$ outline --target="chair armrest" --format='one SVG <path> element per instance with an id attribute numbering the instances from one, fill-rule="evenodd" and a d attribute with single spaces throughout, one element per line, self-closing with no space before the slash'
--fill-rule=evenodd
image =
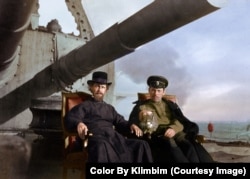
<path id="1" fill-rule="evenodd" d="M 196 141 L 199 143 L 204 143 L 205 141 L 206 140 L 204 135 L 197 135 L 196 137 Z"/>

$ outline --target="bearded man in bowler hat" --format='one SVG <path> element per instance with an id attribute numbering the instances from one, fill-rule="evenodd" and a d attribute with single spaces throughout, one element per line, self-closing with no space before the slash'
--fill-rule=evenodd
<path id="1" fill-rule="evenodd" d="M 105 102 L 103 99 L 109 88 L 112 83 L 108 81 L 108 76 L 106 72 L 101 71 L 97 71 L 92 74 L 92 80 L 88 80 L 87 83 L 89 87 L 89 91 L 92 93 L 92 97 L 89 99 L 84 101 L 78 105 L 74 107 L 66 114 L 65 119 L 65 123 L 69 131 L 70 130 L 77 130 L 80 139 L 84 139 L 89 130 L 93 135 L 89 137 L 88 148 L 88 162 L 97 163 L 107 163 L 111 162 L 122 163 L 144 163 L 152 162 L 152 158 L 151 151 L 150 147 L 146 141 L 141 140 L 137 138 L 142 136 L 143 132 L 138 126 L 125 120 L 123 116 L 119 114 L 113 106 Z M 137 137 L 133 138 L 127 138 L 117 131 L 122 131 L 125 133 L 132 133 Z"/>
<path id="2" fill-rule="evenodd" d="M 189 163 L 201 163 L 199 162 L 207 163 L 214 162 L 210 155 L 200 143 L 196 142 L 196 137 L 198 133 L 199 129 L 197 124 L 191 121 L 185 117 L 180 109 L 177 104 L 171 101 L 164 98 L 166 88 L 168 85 L 168 80 L 163 76 L 154 75 L 148 77 L 147 82 L 150 99 L 142 101 L 138 100 L 131 113 L 129 119 L 130 122 L 141 126 L 142 117 L 148 114 L 152 114 L 157 120 L 158 127 L 151 133 L 149 138 L 146 134 L 144 139 L 148 141 L 150 145 L 153 154 L 154 162 Z"/>

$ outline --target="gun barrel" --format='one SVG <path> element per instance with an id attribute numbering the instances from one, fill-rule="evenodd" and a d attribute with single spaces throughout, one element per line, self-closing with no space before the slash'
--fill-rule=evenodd
<path id="1" fill-rule="evenodd" d="M 4 122 L 14 116 L 21 112 L 29 107 L 32 99 L 48 96 L 63 89 L 77 80 L 88 75 L 93 70 L 111 62 L 134 51 L 138 47 L 180 27 L 218 9 L 218 8 L 211 5 L 205 0 L 156 0 L 138 12 L 119 24 L 117 23 L 79 48 L 73 50 L 58 60 L 53 64 L 44 69 L 38 73 L 31 79 L 7 95 L 0 99 L 0 111 L 1 115 L 0 123 Z M 22 95 L 28 91 L 29 91 L 29 95 Z M 16 104 L 17 98 L 20 103 Z M 10 111 L 7 109 L 13 109 Z"/>
<path id="2" fill-rule="evenodd" d="M 54 78 L 58 86 L 62 88 L 80 78 L 90 73 L 92 70 L 117 59 L 134 51 L 134 49 L 161 36 L 214 11 L 218 9 L 210 4 L 205 0 L 156 0 L 138 12 L 119 24 L 115 24 L 85 45 L 78 49 L 75 49 L 53 65 Z"/>
<path id="3" fill-rule="evenodd" d="M 32 10 L 33 7 L 36 1 L 34 0 L 2 0 L 0 3 L 1 10 L 0 11 L 0 38 L 1 36 L 0 45 L 0 71 L 7 69 L 15 58 L 18 45 L 23 36 L 25 31 L 28 27 L 30 23 L 30 18 Z"/>

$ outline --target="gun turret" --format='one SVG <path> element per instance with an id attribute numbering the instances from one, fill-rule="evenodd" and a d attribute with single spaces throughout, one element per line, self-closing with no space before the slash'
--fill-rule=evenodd
<path id="1" fill-rule="evenodd" d="M 92 70 L 114 61 L 119 58 L 133 52 L 138 47 L 178 28 L 208 14 L 218 9 L 218 8 L 211 5 L 205 0 L 157 0 L 155 1 L 120 23 L 116 23 L 108 29 L 85 44 L 71 51 L 57 60 L 52 64 L 43 69 L 28 81 L 24 83 L 14 90 L 4 96 L 0 100 L 0 110 L 1 116 L 0 123 L 2 123 L 21 112 L 29 107 L 32 99 L 48 96 L 63 89 L 78 79 L 88 75 Z M 30 12 L 21 12 L 28 17 Z M 21 35 L 15 39 L 19 42 Z M 6 39 L 6 43 L 10 42 Z M 23 0 L 22 2 L 28 2 Z"/>
<path id="2" fill-rule="evenodd" d="M 7 68 L 10 66 L 15 59 L 18 53 L 18 48 L 17 48 L 23 36 L 25 31 L 28 27 L 30 23 L 30 19 L 32 10 L 36 1 L 34 0 L 23 0 L 9 1 L 1 0 L 0 3 L 1 10 L 0 11 L 0 38 L 1 36 L 0 45 L 0 81 L 1 81 Z"/>

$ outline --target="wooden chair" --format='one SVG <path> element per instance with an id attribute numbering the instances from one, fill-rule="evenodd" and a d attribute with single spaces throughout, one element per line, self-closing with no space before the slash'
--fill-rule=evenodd
<path id="1" fill-rule="evenodd" d="M 143 93 L 139 92 L 138 94 L 137 92 L 138 99 L 139 101 L 143 101 L 149 99 L 150 99 L 150 97 L 149 93 Z M 174 102 L 175 103 L 177 103 L 177 100 L 176 95 L 175 95 L 166 94 L 162 97 L 168 100 L 170 100 Z"/>
<path id="2" fill-rule="evenodd" d="M 88 140 L 87 136 L 86 138 L 83 142 L 83 150 L 81 151 L 76 151 L 75 148 L 75 140 L 77 135 L 78 135 L 76 131 L 75 132 L 69 131 L 65 128 L 64 118 L 66 114 L 71 108 L 85 100 L 91 96 L 90 94 L 83 92 L 78 92 L 70 93 L 62 92 L 62 107 L 61 118 L 63 133 L 64 144 L 63 155 L 63 178 L 66 179 L 68 174 L 68 169 L 76 169 L 81 171 L 81 178 L 84 179 L 85 177 L 85 172 L 87 157 L 88 156 L 86 148 L 87 146 Z"/>
<path id="3" fill-rule="evenodd" d="M 138 99 L 139 101 L 143 101 L 149 99 L 150 99 L 150 97 L 149 93 L 145 93 L 139 92 L 138 94 L 137 92 Z M 166 94 L 162 97 L 165 99 L 173 101 L 174 103 L 178 103 L 176 95 Z M 202 144 L 203 143 L 205 142 L 205 136 L 201 135 L 197 135 L 196 140 L 197 142 Z"/>

